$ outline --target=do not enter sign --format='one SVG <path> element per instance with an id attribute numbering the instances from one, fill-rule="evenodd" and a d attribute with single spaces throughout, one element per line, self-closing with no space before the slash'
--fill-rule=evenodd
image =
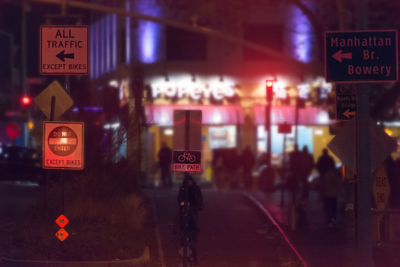
<path id="1" fill-rule="evenodd" d="M 83 123 L 79 122 L 44 122 L 43 130 L 44 134 L 43 143 L 43 168 L 48 169 L 83 169 L 84 164 L 83 151 L 84 138 L 83 131 Z"/>

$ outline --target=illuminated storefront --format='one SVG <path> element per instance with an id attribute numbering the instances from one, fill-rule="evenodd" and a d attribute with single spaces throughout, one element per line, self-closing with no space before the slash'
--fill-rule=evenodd
<path id="1" fill-rule="evenodd" d="M 201 110 L 203 115 L 202 140 L 203 148 L 202 155 L 202 163 L 203 177 L 210 179 L 211 173 L 212 150 L 219 148 L 236 148 L 239 154 L 246 145 L 250 145 L 259 157 L 265 150 L 266 146 L 265 119 L 265 93 L 263 83 L 242 83 L 227 77 L 213 76 L 205 77 L 189 74 L 181 74 L 177 75 L 161 76 L 149 78 L 146 82 L 149 89 L 145 111 L 146 122 L 149 127 L 148 135 L 149 161 L 153 175 L 157 175 L 157 154 L 163 141 L 173 148 L 173 110 Z M 298 132 L 298 143 L 300 150 L 305 144 L 316 159 L 330 139 L 328 126 L 330 122 L 327 111 L 322 108 L 309 106 L 299 109 Z M 287 99 L 292 93 L 289 83 L 283 77 L 275 85 L 275 98 L 272 109 L 272 149 L 274 164 L 280 164 L 280 158 L 284 150 L 283 145 L 283 135 L 278 133 L 277 125 L 285 122 L 295 126 L 295 106 L 290 103 L 283 104 L 283 99 Z M 286 135 L 285 152 L 293 149 L 295 140 L 294 135 L 295 127 L 292 127 L 292 132 Z M 310 86 L 297 86 L 296 91 L 296 96 L 307 97 Z M 328 87 L 323 93 L 332 89 Z"/>

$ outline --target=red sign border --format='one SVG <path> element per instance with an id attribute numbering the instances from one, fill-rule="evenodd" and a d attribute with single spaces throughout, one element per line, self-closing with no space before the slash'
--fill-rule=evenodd
<path id="1" fill-rule="evenodd" d="M 54 169 L 73 170 L 83 170 L 85 161 L 84 158 L 84 131 L 84 122 L 75 122 L 55 121 L 43 121 L 43 130 L 42 159 L 42 168 L 45 169 Z M 82 125 L 82 146 L 81 153 L 82 163 L 81 167 L 49 167 L 45 166 L 45 143 L 47 139 L 45 135 L 45 125 L 47 124 L 61 124 L 65 125 L 72 124 L 78 124 Z"/>
<path id="2" fill-rule="evenodd" d="M 327 82 L 332 83 L 346 84 L 353 83 L 371 83 L 392 82 L 397 82 L 399 79 L 399 62 L 398 56 L 399 58 L 398 45 L 398 30 L 396 29 L 386 29 L 382 30 L 346 30 L 342 31 L 338 30 L 334 31 L 325 31 L 324 34 L 324 77 Z M 332 81 L 327 79 L 327 64 L 326 37 L 328 33 L 361 33 L 363 32 L 372 32 L 370 33 L 379 32 L 395 32 L 396 40 L 396 63 L 397 69 L 396 76 L 396 80 L 371 80 L 365 81 L 367 80 L 361 81 Z"/>
<path id="3" fill-rule="evenodd" d="M 88 25 L 40 25 L 40 30 L 39 43 L 40 41 L 39 50 L 39 74 L 42 75 L 89 75 L 90 71 L 90 56 L 89 52 L 90 52 L 89 46 L 90 48 L 89 31 L 90 29 Z M 68 72 L 59 72 L 55 73 L 43 72 L 42 69 L 42 29 L 44 28 L 86 28 L 87 30 L 87 50 L 86 54 L 87 62 L 87 71 L 85 72 L 72 72 L 74 73 Z"/>

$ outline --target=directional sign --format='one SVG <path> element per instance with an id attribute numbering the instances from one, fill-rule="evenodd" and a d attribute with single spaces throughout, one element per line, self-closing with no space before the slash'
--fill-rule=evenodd
<path id="1" fill-rule="evenodd" d="M 56 233 L 56 236 L 62 243 L 69 235 L 67 231 L 64 229 L 63 228 L 59 229 Z"/>
<path id="2" fill-rule="evenodd" d="M 356 113 L 356 105 L 357 99 L 356 92 L 355 88 L 351 87 L 346 87 L 338 85 L 336 87 L 336 114 L 337 120 L 349 120 L 355 117 Z"/>
<path id="3" fill-rule="evenodd" d="M 49 122 L 44 122 L 43 127 L 43 168 L 48 169 L 83 169 L 84 165 L 84 153 L 83 146 L 84 142 L 83 127 L 83 122 L 55 122 L 51 121 Z"/>
<path id="4" fill-rule="evenodd" d="M 42 25 L 40 29 L 40 74 L 54 74 L 58 75 L 61 74 L 89 74 L 88 57 L 88 48 L 89 50 L 88 41 L 88 26 L 64 25 Z"/>
<path id="5" fill-rule="evenodd" d="M 74 101 L 72 99 L 60 84 L 58 81 L 53 81 L 50 85 L 45 88 L 39 95 L 34 98 L 34 101 L 39 108 L 45 114 L 48 119 L 50 119 L 51 105 L 51 100 L 54 95 L 55 99 L 54 114 L 54 119 L 56 120 L 73 105 Z"/>
<path id="6" fill-rule="evenodd" d="M 344 164 L 354 172 L 356 169 L 356 124 L 355 119 L 347 122 L 335 137 L 328 143 L 328 147 Z M 378 165 L 391 153 L 395 151 L 397 147 L 397 142 L 389 136 L 380 128 L 376 126 L 376 123 L 371 120 L 369 124 L 370 140 L 369 139 L 370 147 L 370 158 L 371 160 L 369 168 L 371 173 L 375 170 Z"/>
<path id="7" fill-rule="evenodd" d="M 398 35 L 397 30 L 385 30 L 381 31 L 325 32 L 325 77 L 328 82 L 358 83 L 362 82 L 393 81 L 398 81 Z"/>
<path id="8" fill-rule="evenodd" d="M 389 199 L 391 190 L 386 170 L 384 164 L 382 164 L 375 170 L 372 185 L 372 190 L 375 201 L 376 207 L 379 210 L 384 210 L 387 206 Z"/>
<path id="9" fill-rule="evenodd" d="M 173 170 L 175 171 L 188 172 L 200 172 L 201 170 L 201 152 L 199 151 L 173 151 Z"/>
<path id="10" fill-rule="evenodd" d="M 61 215 L 57 218 L 55 222 L 56 222 L 56 223 L 60 228 L 64 228 L 69 222 L 69 221 L 63 214 Z"/>

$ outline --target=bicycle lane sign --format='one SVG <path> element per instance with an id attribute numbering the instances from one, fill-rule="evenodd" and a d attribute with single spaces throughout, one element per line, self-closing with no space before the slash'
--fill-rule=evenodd
<path id="1" fill-rule="evenodd" d="M 173 169 L 174 171 L 183 172 L 201 172 L 201 152 L 199 151 L 186 151 L 174 150 L 173 153 Z"/>

